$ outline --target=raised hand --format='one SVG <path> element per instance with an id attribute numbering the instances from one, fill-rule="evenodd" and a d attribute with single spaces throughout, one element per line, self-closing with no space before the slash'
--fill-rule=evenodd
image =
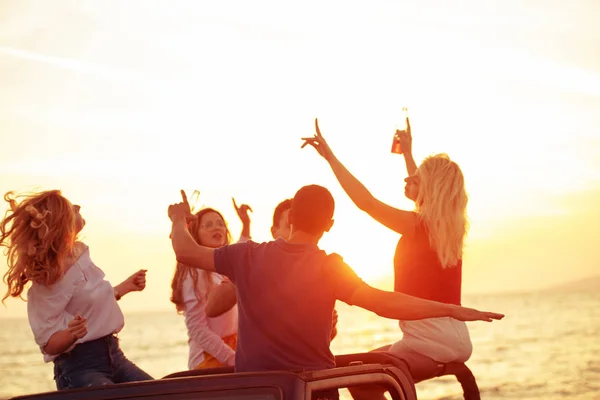
<path id="1" fill-rule="evenodd" d="M 186 195 L 184 190 L 181 190 L 182 202 L 170 205 L 168 208 L 168 215 L 172 222 L 178 219 L 182 219 L 189 220 L 194 218 L 191 212 L 189 203 Z"/>
<path id="2" fill-rule="evenodd" d="M 249 205 L 243 204 L 242 205 L 238 207 L 236 202 L 234 198 L 232 196 L 232 199 L 233 205 L 243 225 L 248 225 L 250 222 L 250 218 L 248 212 L 248 211 L 253 212 L 253 211 Z"/>
<path id="3" fill-rule="evenodd" d="M 398 139 L 400 143 L 400 146 L 404 155 L 412 154 L 412 139 L 410 122 L 408 116 L 406 119 L 406 125 L 407 129 L 401 131 L 397 130 L 396 132 Z"/>
<path id="4" fill-rule="evenodd" d="M 78 315 L 70 321 L 67 326 L 67 330 L 71 333 L 76 340 L 83 338 L 87 334 L 87 330 L 86 319 Z"/>
<path id="5" fill-rule="evenodd" d="M 497 313 L 480 311 L 475 309 L 463 307 L 458 306 L 454 311 L 452 317 L 455 319 L 462 321 L 482 321 L 491 322 L 494 320 L 499 320 L 503 319 L 505 315 Z"/>
<path id="6" fill-rule="evenodd" d="M 313 137 L 309 137 L 301 138 L 304 142 L 300 148 L 304 148 L 306 145 L 310 145 L 317 150 L 318 153 L 327 160 L 330 160 L 333 156 L 331 149 L 323 137 L 320 131 L 318 124 L 318 120 L 316 117 L 315 122 L 316 133 Z"/>

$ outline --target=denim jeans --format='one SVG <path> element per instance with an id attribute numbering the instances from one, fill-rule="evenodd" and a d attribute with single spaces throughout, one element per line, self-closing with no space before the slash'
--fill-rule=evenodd
<path id="1" fill-rule="evenodd" d="M 119 346 L 118 338 L 112 334 L 98 339 L 76 345 L 70 352 L 62 354 L 54 360 L 54 377 L 58 390 L 71 389 L 85 387 L 146 380 L 152 380 L 152 377 L 126 358 Z"/>

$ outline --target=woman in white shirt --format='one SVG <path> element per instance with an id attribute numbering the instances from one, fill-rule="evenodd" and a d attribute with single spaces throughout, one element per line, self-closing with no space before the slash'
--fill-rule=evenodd
<path id="1" fill-rule="evenodd" d="M 92 262 L 88 246 L 76 240 L 85 223 L 80 213 L 80 206 L 71 204 L 58 190 L 53 190 L 18 196 L 9 191 L 4 198 L 11 206 L 0 224 L 0 246 L 7 247 L 8 271 L 4 277 L 9 289 L 4 298 L 21 296 L 28 282 L 33 282 L 27 293 L 29 322 L 36 342 L 39 346 L 45 362 L 54 362 L 54 376 L 58 390 L 133 381 L 153 379 L 125 357 L 119 346 L 116 335 L 124 326 L 124 317 L 117 303 L 120 297 L 132 291 L 139 291 L 145 288 L 145 270 L 140 270 L 114 288 L 105 278 L 104 272 Z"/>
<path id="2" fill-rule="evenodd" d="M 214 288 L 224 282 L 226 278 L 219 274 L 212 272 L 204 271 L 178 263 L 172 282 L 172 295 L 171 300 L 176 306 L 178 312 L 184 314 L 188 335 L 189 350 L 188 369 L 209 368 L 234 365 L 235 350 L 237 343 L 238 313 L 237 304 L 221 315 L 211 318 L 206 315 L 206 303 Z M 204 208 L 195 214 L 195 219 L 189 222 L 189 230 L 197 243 L 207 247 L 218 248 L 230 243 L 231 235 L 221 214 L 212 208 Z M 249 220 L 247 216 L 248 206 L 244 205 L 236 208 L 244 226 L 239 242 L 249 240 Z"/>

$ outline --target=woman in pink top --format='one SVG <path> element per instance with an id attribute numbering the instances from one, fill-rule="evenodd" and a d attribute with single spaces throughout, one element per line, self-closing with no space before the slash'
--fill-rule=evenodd
<path id="1" fill-rule="evenodd" d="M 171 300 L 176 306 L 177 311 L 184 314 L 188 333 L 189 352 L 188 369 L 209 368 L 234 365 L 235 351 L 237 343 L 238 321 L 238 312 L 236 304 L 220 315 L 212 318 L 207 316 L 206 307 L 210 297 L 210 302 L 220 301 L 211 297 L 218 292 L 214 290 L 216 286 L 228 281 L 225 277 L 213 272 L 203 271 L 178 263 L 172 282 L 172 295 Z M 221 214 L 212 208 L 204 208 L 195 214 L 195 219 L 189 222 L 189 230 L 197 243 L 209 247 L 218 248 L 230 243 L 231 235 Z M 248 206 L 244 205 L 238 207 L 233 203 L 244 225 L 240 241 L 249 240 L 249 220 L 247 216 Z"/>
<path id="2" fill-rule="evenodd" d="M 143 290 L 145 286 L 145 270 L 139 271 L 114 288 L 105 278 L 103 271 L 92 262 L 88 246 L 76 240 L 85 223 L 80 213 L 80 206 L 71 204 L 57 189 L 21 196 L 20 203 L 11 191 L 4 197 L 11 207 L 0 224 L 0 245 L 8 249 L 8 270 L 4 277 L 9 289 L 3 300 L 9 297 L 21 297 L 26 285 L 31 281 L 32 285 L 27 294 L 28 302 L 28 317 L 35 340 L 39 346 L 46 362 L 53 361 L 57 390 L 153 379 L 126 358 L 120 348 L 116 335 L 124 326 L 124 317 L 117 303 L 122 296 L 130 292 Z"/>
<path id="3" fill-rule="evenodd" d="M 326 159 L 344 190 L 357 206 L 383 225 L 402 235 L 397 247 L 394 259 L 395 291 L 421 298 L 445 303 L 461 305 L 462 252 L 468 227 L 466 210 L 468 199 L 462 172 L 457 164 L 444 154 L 428 156 L 417 169 L 412 154 L 412 140 L 409 121 L 407 117 L 407 131 L 398 132 L 408 174 L 405 189 L 405 196 L 415 202 L 415 211 L 402 210 L 383 203 L 374 197 L 362 183 L 357 180 L 335 156 L 321 134 L 316 120 L 316 136 L 304 139 L 306 144 L 312 145 Z M 406 360 L 416 381 L 433 377 L 438 372 L 440 363 L 465 362 L 471 356 L 472 346 L 466 323 L 450 318 L 431 318 L 417 321 L 399 321 L 403 336 L 398 342 L 376 350 L 390 352 Z M 354 398 L 362 397 L 353 391 Z M 364 397 L 379 398 L 372 394 Z"/>

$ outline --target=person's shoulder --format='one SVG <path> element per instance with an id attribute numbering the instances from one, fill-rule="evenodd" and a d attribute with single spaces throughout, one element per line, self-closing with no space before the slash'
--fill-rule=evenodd
<path id="1" fill-rule="evenodd" d="M 347 265 L 346 264 L 343 257 L 339 254 L 334 252 L 332 253 L 327 253 L 323 250 L 321 255 L 323 258 L 323 265 L 327 268 L 332 268 L 336 269 L 338 268 L 342 268 Z"/>
<path id="2" fill-rule="evenodd" d="M 270 250 L 278 248 L 284 248 L 287 244 L 284 239 L 279 238 L 278 239 L 270 240 L 266 241 L 258 242 L 251 240 L 247 242 L 251 248 L 256 249 L 260 249 L 264 250 L 268 249 Z"/>
<path id="3" fill-rule="evenodd" d="M 216 249 L 217 252 L 221 249 L 227 249 L 236 253 L 253 253 L 257 251 L 263 251 L 271 245 L 271 242 L 257 242 L 251 239 L 243 242 L 238 242 L 224 246 L 219 249 Z"/>
<path id="4" fill-rule="evenodd" d="M 34 304 L 41 302 L 55 301 L 52 299 L 67 298 L 72 294 L 77 286 L 85 282 L 85 278 L 80 267 L 74 265 L 69 267 L 57 281 L 49 285 L 41 284 L 43 283 L 33 282 L 27 293 L 27 299 L 29 304 Z"/>
<path id="5" fill-rule="evenodd" d="M 257 242 L 252 239 L 248 239 L 246 240 L 241 240 L 237 242 L 229 244 L 223 247 L 255 247 L 263 245 L 270 242 Z"/>
<path id="6" fill-rule="evenodd" d="M 344 263 L 344 261 L 343 257 L 339 254 L 334 252 L 328 254 L 324 252 L 328 261 L 332 263 Z"/>

